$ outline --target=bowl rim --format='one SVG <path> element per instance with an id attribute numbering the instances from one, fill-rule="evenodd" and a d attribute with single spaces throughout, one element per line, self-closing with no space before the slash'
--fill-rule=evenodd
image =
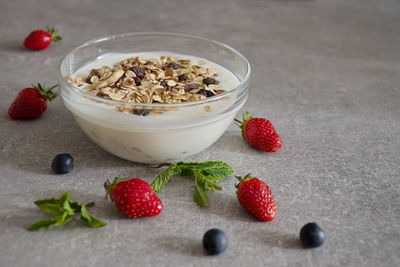
<path id="1" fill-rule="evenodd" d="M 123 105 L 127 107 L 131 106 L 143 108 L 158 107 L 178 107 L 205 104 L 216 101 L 220 99 L 233 94 L 243 89 L 247 89 L 251 73 L 251 68 L 249 62 L 245 56 L 237 50 L 221 42 L 214 40 L 198 36 L 186 34 L 167 32 L 131 32 L 129 33 L 125 33 L 105 36 L 87 41 L 80 45 L 71 49 L 63 55 L 57 64 L 56 74 L 59 82 L 66 88 L 71 89 L 80 94 L 95 101 L 113 105 Z M 66 58 L 79 49 L 98 43 L 109 41 L 122 39 L 128 37 L 134 37 L 136 36 L 170 36 L 193 39 L 209 42 L 222 47 L 237 55 L 245 64 L 245 76 L 236 87 L 224 93 L 203 99 L 178 103 L 137 103 L 120 101 L 109 99 L 107 99 L 91 94 L 76 86 L 71 85 L 61 73 L 61 66 Z"/>

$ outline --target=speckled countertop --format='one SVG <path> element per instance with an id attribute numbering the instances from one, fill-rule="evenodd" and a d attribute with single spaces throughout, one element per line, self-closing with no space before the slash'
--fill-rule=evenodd
<path id="1" fill-rule="evenodd" d="M 396 0 L 370 0 L 260 1 L 254 0 L 154 1 L 93 1 L 17 1 L 0 0 L 0 77 L 1 81 L 0 148 L 0 266 L 313 266 L 400 266 L 400 50 L 400 2 Z M 157 170 L 117 158 L 99 148 L 84 135 L 59 99 L 52 102 L 44 116 L 34 121 L 11 121 L 6 113 L 9 104 L 21 88 L 36 82 L 56 83 L 55 64 L 66 51 L 87 40 L 111 34 L 136 31 L 165 31 L 194 34 L 224 42 L 242 52 L 251 62 L 253 72 L 250 97 L 244 109 L 271 120 L 282 135 L 285 147 L 278 153 L 268 154 L 255 151 L 243 143 L 239 129 L 233 125 L 211 148 L 189 159 L 194 161 L 225 160 L 235 167 L 239 174 L 251 173 L 265 179 L 273 189 L 278 207 L 278 215 L 275 221 L 268 223 L 257 222 L 240 208 L 236 199 L 233 179 L 222 181 L 224 190 L 210 194 L 211 206 L 201 209 L 192 200 L 192 184 L 187 180 L 176 178 L 160 195 L 166 207 L 159 217 L 136 220 L 124 219 L 104 197 L 102 182 L 117 175 L 142 177 L 149 181 L 156 175 Z M 92 230 L 74 222 L 62 228 L 32 233 L 24 229 L 38 219 L 47 218 L 33 204 L 34 200 L 58 195 L 68 190 L 74 199 L 97 202 L 93 214 L 110 222 L 106 228 Z M 59 28 L 64 41 L 41 52 L 26 51 L 21 46 L 22 38 L 32 30 L 48 26 Z M 206 257 L 202 251 L 201 240 L 203 233 L 212 226 L 222 228 L 229 236 L 229 249 L 218 257 Z M 323 247 L 312 250 L 301 249 L 297 238 L 300 227 L 308 221 L 316 221 L 325 229 L 328 239 Z M 59 176 L 50 173 L 49 164 L 57 153 L 72 153 L 77 163 L 74 172 Z"/>

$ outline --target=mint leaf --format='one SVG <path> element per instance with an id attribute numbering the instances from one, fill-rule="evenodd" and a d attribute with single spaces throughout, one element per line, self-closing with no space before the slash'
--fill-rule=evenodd
<path id="1" fill-rule="evenodd" d="M 208 161 L 206 162 L 180 162 L 176 163 L 177 166 L 181 168 L 186 168 L 194 170 L 202 170 L 202 171 L 219 169 L 221 172 L 222 170 L 221 174 L 224 174 L 225 169 L 228 174 L 232 172 L 234 172 L 233 168 L 225 162 L 221 161 Z"/>
<path id="2" fill-rule="evenodd" d="M 212 182 L 208 181 L 207 182 L 207 190 L 209 191 L 220 190 L 218 191 L 222 190 L 222 187 Z"/>
<path id="3" fill-rule="evenodd" d="M 59 214 L 63 212 L 63 210 L 60 205 L 59 200 L 54 198 L 50 198 L 52 199 L 48 199 L 38 200 L 34 202 L 41 210 L 47 213 L 54 214 Z"/>
<path id="4" fill-rule="evenodd" d="M 180 172 L 179 168 L 177 168 L 176 164 L 173 164 L 164 170 L 152 181 L 151 186 L 153 188 L 154 192 L 158 192 L 162 190 L 168 183 L 171 177 L 176 174 L 179 174 Z"/>
<path id="5" fill-rule="evenodd" d="M 221 161 L 210 161 L 206 162 L 179 162 L 175 165 L 181 169 L 181 173 L 185 173 L 183 172 L 189 173 L 194 171 L 195 170 L 200 170 L 202 174 L 203 175 L 208 176 L 212 176 L 207 179 L 210 179 L 214 181 L 218 181 L 224 178 L 224 177 L 234 175 L 235 171 L 232 167 L 225 162 Z"/>
<path id="6" fill-rule="evenodd" d="M 64 224 L 68 222 L 72 219 L 72 215 L 70 215 L 66 212 L 63 213 L 58 215 L 56 215 L 54 216 L 49 219 L 37 222 L 38 223 L 35 223 L 28 228 L 29 231 L 35 231 L 47 229 L 51 227 L 52 226 L 59 226 Z"/>
<path id="7" fill-rule="evenodd" d="M 224 162 L 215 162 L 215 165 L 211 168 L 207 168 L 202 170 L 202 174 L 208 176 L 220 177 L 224 178 L 223 177 L 234 175 L 235 171 L 231 166 Z"/>
<path id="8" fill-rule="evenodd" d="M 180 175 L 183 176 L 194 176 L 193 171 L 190 169 L 181 168 Z"/>
<path id="9" fill-rule="evenodd" d="M 57 221 L 57 220 L 56 216 L 53 217 L 47 220 L 40 221 L 31 225 L 28 229 L 30 231 L 35 231 L 47 229 L 54 225 Z"/>
<path id="10" fill-rule="evenodd" d="M 222 190 L 222 187 L 214 183 L 226 178 L 225 177 L 233 175 L 235 171 L 230 165 L 222 161 L 208 161 L 206 162 L 178 162 L 169 166 L 166 170 L 162 171 L 153 181 L 151 185 L 154 191 L 158 192 L 166 186 L 171 177 L 176 174 L 180 174 L 182 176 L 189 176 L 193 177 L 195 181 L 194 200 L 197 204 L 203 207 L 208 205 L 208 197 L 206 193 L 207 191 Z"/>
<path id="11" fill-rule="evenodd" d="M 76 212 L 74 210 L 70 205 L 71 201 L 69 199 L 69 193 L 65 193 L 58 198 L 58 199 L 54 198 L 39 200 L 35 201 L 35 204 L 43 211 L 48 213 L 57 215 L 66 212 L 70 215 L 72 215 Z M 78 204 L 80 203 L 76 202 L 74 202 Z M 80 211 L 80 207 L 79 210 L 77 211 Z"/>
<path id="12" fill-rule="evenodd" d="M 195 181 L 194 201 L 201 207 L 208 206 L 209 200 L 208 202 L 208 197 L 206 193 L 206 182 L 199 171 L 194 171 Z"/>
<path id="13" fill-rule="evenodd" d="M 221 161 L 209 161 L 205 162 L 179 162 L 175 164 L 180 168 L 187 168 L 193 170 L 199 170 L 212 169 L 220 166 L 220 163 L 225 163 Z"/>
<path id="14" fill-rule="evenodd" d="M 81 207 L 84 206 L 80 203 L 76 201 L 73 201 L 69 200 L 69 204 L 72 209 L 75 212 L 73 213 L 77 213 L 81 212 Z"/>
<path id="15" fill-rule="evenodd" d="M 94 228 L 101 227 L 106 225 L 106 223 L 94 217 L 89 214 L 86 207 L 77 201 L 73 201 L 69 199 L 70 196 L 68 192 L 62 195 L 58 198 L 44 199 L 35 201 L 35 203 L 42 211 L 56 215 L 46 220 L 40 221 L 35 223 L 28 228 L 29 231 L 35 231 L 47 229 L 53 226 L 60 226 L 72 220 L 74 214 L 81 213 L 81 219 L 90 227 Z M 87 205 L 92 205 L 95 203 L 91 203 Z"/>
<path id="16" fill-rule="evenodd" d="M 64 212 L 63 214 L 57 215 L 53 217 L 57 217 L 57 221 L 56 221 L 55 225 L 58 226 L 62 225 L 68 222 L 72 219 L 72 215 L 70 214 L 67 213 L 69 212 Z"/>
<path id="17" fill-rule="evenodd" d="M 100 220 L 96 218 L 89 214 L 89 213 L 84 205 L 82 205 L 81 208 L 81 220 L 85 222 L 89 227 L 94 228 L 98 228 L 107 225 L 107 223 Z"/>
<path id="18" fill-rule="evenodd" d="M 60 203 L 61 208 L 62 206 L 63 211 L 69 213 L 67 214 L 73 215 L 75 213 L 73 209 L 71 208 L 70 203 L 69 197 L 70 197 L 69 193 L 67 192 L 62 195 L 61 195 L 59 199 Z"/>

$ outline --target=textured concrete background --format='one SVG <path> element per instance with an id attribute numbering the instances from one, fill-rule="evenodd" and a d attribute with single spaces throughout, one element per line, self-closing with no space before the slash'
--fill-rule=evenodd
<path id="1" fill-rule="evenodd" d="M 252 0 L 154 1 L 94 1 L 12 1 L 0 0 L 0 87 L 2 93 L 0 123 L 0 266 L 257 266 L 400 266 L 400 164 L 400 2 L 396 0 L 370 0 L 260 1 Z M 233 126 L 210 148 L 189 160 L 225 160 L 234 166 L 239 174 L 251 173 L 265 179 L 273 189 L 278 207 L 278 216 L 274 222 L 267 223 L 257 222 L 240 208 L 236 199 L 233 178 L 222 182 L 225 191 L 210 194 L 211 206 L 201 209 L 192 202 L 192 182 L 177 177 L 160 195 L 166 207 L 159 217 L 135 220 L 124 219 L 104 197 L 102 182 L 117 175 L 143 177 L 150 182 L 158 170 L 119 159 L 100 149 L 85 136 L 58 99 L 51 103 L 44 117 L 34 121 L 12 121 L 5 115 L 9 104 L 21 88 L 36 82 L 55 83 L 55 64 L 66 51 L 89 39 L 111 34 L 137 31 L 165 31 L 194 34 L 224 42 L 241 51 L 251 62 L 253 72 L 250 97 L 245 109 L 271 120 L 282 135 L 284 147 L 280 152 L 271 154 L 261 153 L 247 147 L 241 138 L 239 129 Z M 83 202 L 96 201 L 93 213 L 110 224 L 102 229 L 88 229 L 75 222 L 61 228 L 32 233 L 24 229 L 35 221 L 47 217 L 32 204 L 34 200 L 58 195 L 68 190 L 74 198 Z M 41 52 L 26 51 L 21 47 L 22 40 L 30 31 L 47 25 L 59 28 L 64 41 Z M 223 255 L 208 258 L 202 253 L 201 239 L 204 232 L 213 226 L 223 229 L 229 237 L 230 247 Z M 314 220 L 325 229 L 328 239 L 323 247 L 313 250 L 302 250 L 297 239 L 301 225 Z M 70 174 L 58 176 L 51 173 L 49 167 L 52 157 L 59 153 L 71 153 L 75 157 L 76 167 Z"/>

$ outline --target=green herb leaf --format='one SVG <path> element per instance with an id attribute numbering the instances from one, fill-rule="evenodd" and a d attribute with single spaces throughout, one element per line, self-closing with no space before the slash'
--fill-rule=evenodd
<path id="1" fill-rule="evenodd" d="M 63 213 L 63 210 L 60 205 L 59 200 L 60 199 L 50 198 L 52 199 L 47 199 L 39 200 L 35 201 L 35 204 L 43 211 L 47 213 L 54 214 L 58 214 Z"/>
<path id="2" fill-rule="evenodd" d="M 193 171 L 190 169 L 181 168 L 181 170 L 180 175 L 183 176 L 194 176 Z"/>
<path id="3" fill-rule="evenodd" d="M 203 176 L 209 176 L 206 180 L 211 180 L 215 182 L 223 179 L 224 177 L 233 175 L 235 172 L 233 168 L 225 162 L 221 161 L 210 161 L 206 162 L 178 162 L 177 165 L 181 170 L 181 174 L 185 172 L 188 174 L 193 173 L 194 170 L 200 170 Z"/>
<path id="4" fill-rule="evenodd" d="M 218 191 L 222 190 L 222 187 L 212 182 L 208 181 L 207 182 L 207 190 L 209 191 L 220 190 Z"/>
<path id="5" fill-rule="evenodd" d="M 181 173 L 179 168 L 177 168 L 176 164 L 173 164 L 164 170 L 152 181 L 151 186 L 153 188 L 154 192 L 158 192 L 162 190 L 168 183 L 170 179 L 173 175 Z"/>
<path id="6" fill-rule="evenodd" d="M 69 200 L 69 204 L 72 209 L 75 212 L 73 213 L 77 213 L 81 212 L 81 207 L 84 206 L 80 203 L 76 201 L 73 201 Z"/>
<path id="7" fill-rule="evenodd" d="M 182 176 L 192 176 L 195 180 L 194 201 L 200 206 L 207 206 L 209 201 L 206 193 L 207 191 L 222 190 L 222 187 L 216 184 L 215 183 L 235 173 L 234 169 L 228 164 L 222 161 L 209 161 L 205 162 L 178 162 L 169 166 L 166 170 L 162 171 L 153 181 L 151 185 L 154 191 L 158 192 L 166 186 L 171 177 L 176 174 L 180 174 Z"/>
<path id="8" fill-rule="evenodd" d="M 82 205 L 81 208 L 81 220 L 85 222 L 89 227 L 94 228 L 98 228 L 107 225 L 107 223 L 100 220 L 89 214 L 89 213 L 84 205 Z"/>
<path id="9" fill-rule="evenodd" d="M 213 167 L 211 168 L 202 169 L 202 174 L 208 176 L 220 177 L 224 178 L 223 177 L 234 175 L 235 171 L 231 166 L 224 162 L 213 162 L 215 163 Z"/>
<path id="10" fill-rule="evenodd" d="M 85 206 L 80 203 L 76 201 L 71 201 L 69 198 L 69 192 L 62 194 L 59 198 L 44 199 L 35 201 L 35 203 L 42 211 L 56 215 L 46 220 L 40 221 L 32 225 L 27 229 L 30 231 L 35 231 L 47 229 L 53 226 L 59 226 L 63 225 L 68 222 L 72 219 L 74 214 L 81 213 L 81 219 L 90 227 L 94 228 L 101 227 L 106 225 L 106 223 L 90 215 L 87 210 Z"/>
<path id="11" fill-rule="evenodd" d="M 209 200 L 208 202 L 208 197 L 206 193 L 206 182 L 199 171 L 194 171 L 195 181 L 194 201 L 200 206 L 203 207 L 208 206 Z"/>
<path id="12" fill-rule="evenodd" d="M 72 219 L 72 215 L 70 215 L 66 212 L 63 213 L 58 215 L 56 215 L 54 216 L 49 219 L 37 222 L 38 223 L 35 223 L 28 228 L 29 231 L 35 231 L 47 229 L 51 227 L 52 226 L 59 226 L 64 224 L 68 222 Z"/>
<path id="13" fill-rule="evenodd" d="M 75 213 L 73 209 L 71 208 L 70 203 L 70 199 L 69 201 L 70 194 L 67 192 L 60 196 L 59 200 L 60 202 L 60 206 L 62 207 L 63 211 L 69 213 L 67 214 L 73 215 Z"/>

